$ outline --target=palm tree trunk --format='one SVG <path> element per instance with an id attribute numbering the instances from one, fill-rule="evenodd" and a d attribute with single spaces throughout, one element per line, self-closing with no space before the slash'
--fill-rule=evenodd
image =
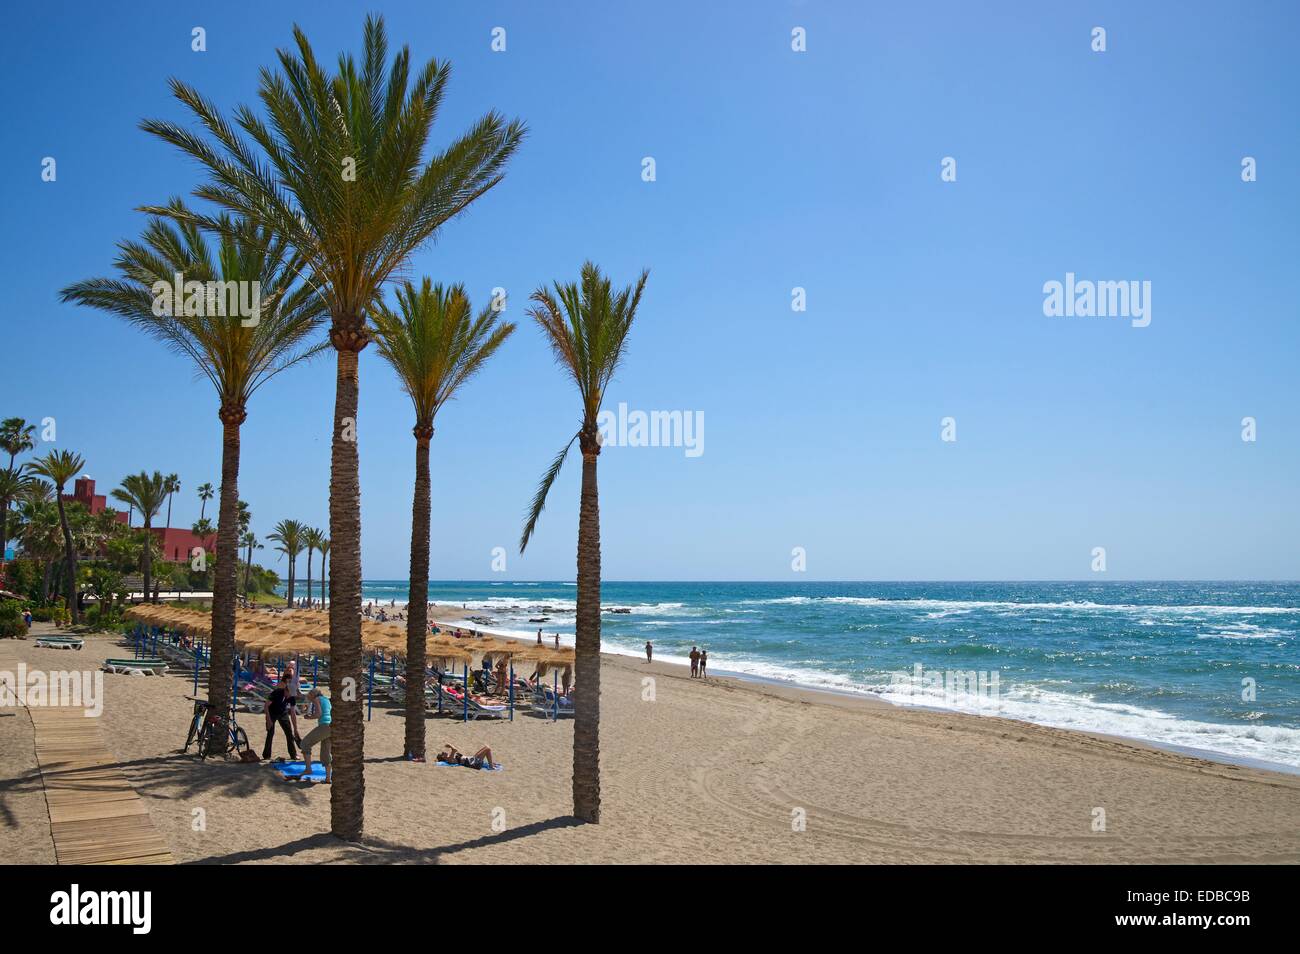
<path id="1" fill-rule="evenodd" d="M 43 570 L 42 593 L 42 604 L 48 603 L 50 598 L 51 578 L 54 565 L 54 561 L 52 558 L 45 561 Z"/>
<path id="2" fill-rule="evenodd" d="M 170 519 L 172 500 L 173 494 L 169 493 L 168 496 L 166 524 L 165 525 L 166 529 L 170 529 Z"/>
<path id="3" fill-rule="evenodd" d="M 597 457 L 600 448 L 594 436 L 580 439 L 583 460 L 577 559 L 577 589 L 575 670 L 573 778 L 574 815 L 584 822 L 599 823 L 600 816 L 599 729 L 601 596 L 599 509 L 597 478 Z"/>
<path id="4" fill-rule="evenodd" d="M 425 760 L 425 640 L 427 631 L 428 609 L 427 603 L 429 566 L 431 504 L 430 483 L 430 440 L 433 428 L 425 425 L 415 427 L 416 447 L 416 462 L 412 512 L 412 523 L 407 616 L 407 660 L 405 710 L 405 754 L 408 759 Z"/>
<path id="5" fill-rule="evenodd" d="M 252 543 L 250 543 L 247 549 L 247 558 L 245 566 L 243 587 L 244 591 L 244 597 L 247 601 L 249 594 L 249 580 L 251 569 Z M 215 590 L 214 597 L 215 599 Z"/>
<path id="6" fill-rule="evenodd" d="M 307 571 L 307 587 L 308 609 L 312 604 L 312 588 L 314 580 L 311 569 L 312 565 L 312 557 L 313 551 L 310 547 L 308 550 Z"/>
<path id="7" fill-rule="evenodd" d="M 360 500 L 357 436 L 358 378 L 358 354 L 368 341 L 363 323 L 355 320 L 345 323 L 337 323 L 330 336 L 337 350 L 336 401 L 333 428 L 329 505 L 332 566 L 329 583 L 330 674 L 333 715 L 332 743 L 334 764 L 331 791 L 331 831 L 341 839 L 356 840 L 362 836 L 364 824 L 364 729 L 362 699 Z"/>
<path id="8" fill-rule="evenodd" d="M 222 408 L 220 415 L 223 425 L 223 451 L 212 612 L 210 659 L 208 678 L 208 701 L 217 713 L 224 713 L 232 697 L 234 646 L 236 618 L 236 590 L 238 547 L 238 478 L 240 463 L 240 428 L 247 415 L 242 407 Z"/>
<path id="9" fill-rule="evenodd" d="M 156 602 L 153 598 L 153 590 L 151 586 L 152 571 L 151 520 L 146 518 L 143 525 L 144 537 L 142 560 L 143 587 L 145 602 Z"/>
<path id="10" fill-rule="evenodd" d="M 73 624 L 80 623 L 79 609 L 76 597 L 76 556 L 69 525 L 63 502 L 63 487 L 59 486 L 57 490 L 57 505 L 64 542 L 65 560 L 66 600 Z"/>
<path id="11" fill-rule="evenodd" d="M 321 582 L 320 589 L 323 604 L 325 604 L 327 592 L 326 587 L 326 554 L 322 553 L 321 572 Z"/>

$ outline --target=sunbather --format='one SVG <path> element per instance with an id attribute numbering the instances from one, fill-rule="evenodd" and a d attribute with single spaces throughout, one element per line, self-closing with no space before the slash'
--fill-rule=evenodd
<path id="1" fill-rule="evenodd" d="M 482 747 L 472 756 L 466 756 L 449 743 L 444 743 L 445 749 L 437 755 L 437 761 L 447 764 L 458 765 L 479 770 L 485 769 L 492 770 L 500 766 L 493 761 L 491 749 L 486 746 Z"/>

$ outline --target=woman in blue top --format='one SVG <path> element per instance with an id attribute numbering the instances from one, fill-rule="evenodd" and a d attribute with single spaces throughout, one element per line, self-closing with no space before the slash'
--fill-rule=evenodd
<path id="1" fill-rule="evenodd" d="M 324 783 L 329 785 L 332 781 L 331 738 L 332 724 L 332 708 L 330 699 L 318 688 L 313 688 L 308 694 L 309 709 L 308 717 L 317 717 L 318 723 L 302 740 L 304 772 L 291 778 L 302 779 L 310 774 L 312 762 L 311 755 L 312 748 L 319 742 L 320 747 L 320 759 L 325 771 Z"/>

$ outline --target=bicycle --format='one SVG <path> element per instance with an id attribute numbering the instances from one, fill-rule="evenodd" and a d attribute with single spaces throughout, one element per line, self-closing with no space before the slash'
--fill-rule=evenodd
<path id="1" fill-rule="evenodd" d="M 236 722 L 233 709 L 228 707 L 226 716 L 218 715 L 207 701 L 194 697 L 187 697 L 195 704 L 183 753 L 188 751 L 189 746 L 197 742 L 197 753 L 201 759 L 206 759 L 218 746 L 213 744 L 215 732 L 218 739 L 224 734 L 224 745 L 218 754 L 226 754 L 232 751 L 242 754 L 249 746 L 247 734 Z"/>

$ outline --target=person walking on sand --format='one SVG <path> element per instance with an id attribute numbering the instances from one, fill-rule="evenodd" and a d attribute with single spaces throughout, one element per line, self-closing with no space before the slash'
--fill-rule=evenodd
<path id="1" fill-rule="evenodd" d="M 285 736 L 290 760 L 296 760 L 297 756 L 293 732 L 288 714 L 291 707 L 287 673 L 280 676 L 276 689 L 272 691 L 264 705 L 265 720 L 267 733 L 262 755 L 262 760 L 270 760 L 272 753 L 272 747 L 276 724 L 279 724 Z"/>
<path id="2" fill-rule="evenodd" d="M 646 659 L 648 665 L 652 662 L 653 645 L 648 639 L 645 645 Z"/>
<path id="3" fill-rule="evenodd" d="M 537 633 L 537 645 L 540 646 L 542 645 L 542 641 L 543 633 L 540 627 Z"/>
<path id="4" fill-rule="evenodd" d="M 706 678 L 707 654 L 707 650 L 701 650 L 699 657 L 699 674 L 700 678 Z"/>
<path id="5" fill-rule="evenodd" d="M 699 670 L 699 660 L 700 656 L 698 648 L 693 646 L 689 656 L 690 661 L 691 677 L 697 678 Z"/>
<path id="6" fill-rule="evenodd" d="M 309 704 L 308 717 L 316 716 L 318 723 L 302 740 L 304 770 L 294 779 L 302 779 L 310 774 L 312 761 L 311 754 L 312 748 L 319 743 L 321 760 L 325 773 L 324 784 L 332 784 L 332 750 L 331 746 L 332 728 L 332 707 L 330 699 L 318 688 L 313 688 L 308 695 Z"/>

